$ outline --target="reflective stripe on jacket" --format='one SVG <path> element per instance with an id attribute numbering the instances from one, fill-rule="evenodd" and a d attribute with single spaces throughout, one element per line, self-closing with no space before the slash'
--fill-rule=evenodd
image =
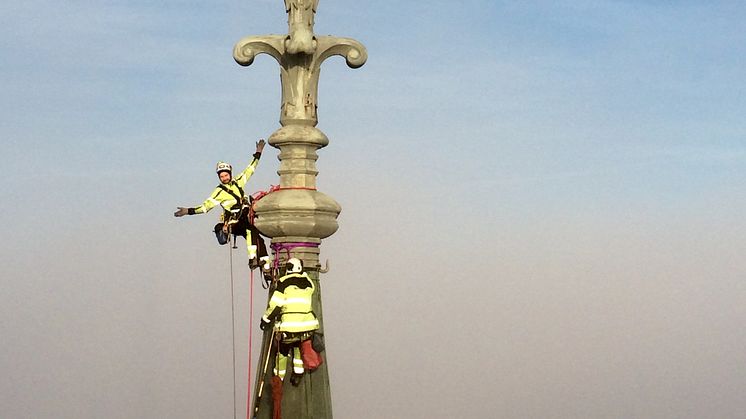
<path id="1" fill-rule="evenodd" d="M 227 184 L 218 185 L 204 202 L 199 206 L 194 208 L 194 214 L 206 213 L 216 206 L 221 205 L 225 211 L 229 211 L 235 205 L 239 203 L 232 194 L 224 190 L 221 186 L 225 187 L 232 191 L 237 196 L 245 196 L 243 189 L 248 180 L 255 171 L 259 161 L 260 155 L 255 153 L 253 160 L 239 176 L 233 179 Z"/>
<path id="2" fill-rule="evenodd" d="M 315 330 L 319 328 L 319 323 L 312 310 L 312 299 L 315 287 L 312 281 L 304 271 L 302 274 L 294 273 L 283 276 L 278 281 L 277 289 L 273 293 L 263 317 L 264 321 L 269 322 L 280 316 L 277 326 L 280 331 L 295 333 Z"/>

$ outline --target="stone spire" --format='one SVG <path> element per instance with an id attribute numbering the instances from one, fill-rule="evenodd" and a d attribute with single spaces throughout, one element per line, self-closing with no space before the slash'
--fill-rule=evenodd
<path id="1" fill-rule="evenodd" d="M 328 137 L 317 128 L 317 101 L 320 66 L 328 57 L 336 55 L 344 56 L 349 67 L 357 68 L 363 65 L 368 57 L 365 47 L 356 40 L 331 36 L 318 36 L 313 33 L 314 18 L 319 0 L 283 0 L 288 17 L 288 34 L 244 37 L 234 46 L 233 57 L 239 65 L 250 66 L 256 55 L 264 53 L 272 56 L 279 63 L 282 94 L 280 121 L 282 127 L 269 136 L 269 144 L 280 150 L 279 161 L 280 189 L 265 196 L 255 206 L 257 228 L 267 237 L 271 237 L 274 247 L 289 245 L 296 246 L 288 252 L 302 261 L 317 287 L 314 308 L 323 328 L 321 289 L 319 282 L 319 247 L 321 239 L 331 236 L 338 228 L 337 218 L 342 208 L 334 199 L 316 189 L 318 150 L 328 145 Z M 317 371 L 306 375 L 299 387 L 292 387 L 286 381 L 282 406 L 283 418 L 332 418 L 327 360 Z M 262 398 L 258 418 L 271 418 L 271 397 L 266 391 Z M 284 260 L 289 253 L 281 250 L 275 257 Z M 265 348 L 270 334 L 265 333 L 263 344 Z"/>
<path id="2" fill-rule="evenodd" d="M 368 57 L 365 47 L 353 39 L 330 36 L 318 36 L 313 33 L 314 17 L 319 0 L 284 0 L 288 17 L 288 35 L 276 35 L 254 36 L 241 39 L 234 47 L 234 59 L 241 65 L 250 66 L 257 54 L 265 53 L 275 58 L 279 64 L 282 89 L 282 99 L 280 119 L 282 127 L 269 136 L 269 144 L 280 149 L 280 190 L 262 199 L 256 207 L 258 229 L 275 243 L 290 242 L 309 242 L 318 243 L 335 232 L 338 227 L 336 219 L 341 210 L 340 205 L 330 197 L 316 190 L 317 160 L 317 150 L 328 144 L 328 137 L 317 128 L 317 101 L 320 66 L 329 57 L 335 55 L 344 56 L 349 67 L 356 68 L 362 66 Z M 318 253 L 311 252 L 302 258 L 309 267 L 318 266 Z"/>

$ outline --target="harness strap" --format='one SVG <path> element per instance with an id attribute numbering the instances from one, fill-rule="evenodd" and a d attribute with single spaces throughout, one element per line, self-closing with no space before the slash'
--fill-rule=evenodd
<path id="1" fill-rule="evenodd" d="M 231 195 L 236 199 L 237 203 L 236 205 L 243 205 L 244 201 L 244 192 L 242 188 L 234 181 L 233 182 L 232 180 L 231 185 L 237 186 L 235 187 L 238 188 L 240 196 L 238 195 L 232 190 L 223 184 L 218 185 L 222 190 Z"/>
<path id="2" fill-rule="evenodd" d="M 235 198 L 238 202 L 232 206 L 230 210 L 226 210 L 224 207 L 224 221 L 228 224 L 232 224 L 237 222 L 240 218 L 244 211 L 248 206 L 246 202 L 244 195 L 243 189 L 234 181 L 232 181 L 231 184 L 238 188 L 240 195 L 236 195 L 236 193 L 232 190 L 223 184 L 218 185 L 218 187 Z"/>

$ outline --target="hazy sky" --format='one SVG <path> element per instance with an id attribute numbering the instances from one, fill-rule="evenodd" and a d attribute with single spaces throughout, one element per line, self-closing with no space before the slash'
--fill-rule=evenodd
<path id="1" fill-rule="evenodd" d="M 321 279 L 334 413 L 337 418 L 741 418 L 746 410 L 746 257 L 746 5 L 738 1 L 360 1 L 320 0 L 315 32 L 356 38 L 368 47 L 368 64 L 352 71 L 339 56 L 324 63 L 319 90 L 319 127 L 331 140 L 320 152 L 318 187 L 341 203 L 340 230 L 321 246 L 333 269 Z M 5 204 L 0 216 L 0 418 L 230 418 L 233 413 L 229 249 L 217 246 L 210 230 L 218 214 L 174 219 L 175 206 L 199 204 L 218 182 L 212 170 L 217 160 L 247 165 L 256 140 L 279 128 L 279 71 L 273 59 L 262 55 L 247 69 L 232 61 L 232 45 L 244 36 L 286 32 L 283 1 L 30 1 L 4 3 L 0 17 L 0 196 Z M 234 268 L 240 413 L 244 411 L 249 289 L 241 253 Z M 249 189 L 278 184 L 276 150 L 268 147 Z M 255 310 L 260 311 L 266 297 L 255 284 Z"/>

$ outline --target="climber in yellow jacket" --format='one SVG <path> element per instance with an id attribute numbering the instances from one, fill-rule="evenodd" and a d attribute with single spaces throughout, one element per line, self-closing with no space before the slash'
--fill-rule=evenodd
<path id="1" fill-rule="evenodd" d="M 256 144 L 256 151 L 251 162 L 237 177 L 233 178 L 231 165 L 224 162 L 217 162 L 216 170 L 220 183 L 203 203 L 196 207 L 178 207 L 173 216 L 180 217 L 187 215 L 204 214 L 219 205 L 223 208 L 223 212 L 220 223 L 216 224 L 214 230 L 219 244 L 223 245 L 227 243 L 231 233 L 246 238 L 248 254 L 252 268 L 268 260 L 266 247 L 263 240 L 258 231 L 249 218 L 249 199 L 244 190 L 245 185 L 257 168 L 265 143 L 261 138 Z"/>
<path id="2" fill-rule="evenodd" d="M 275 374 L 283 380 L 286 374 L 288 358 L 292 359 L 293 369 L 292 384 L 297 385 L 305 371 L 304 365 L 299 346 L 301 342 L 308 340 L 319 327 L 319 322 L 314 313 L 312 300 L 315 289 L 314 283 L 302 267 L 301 261 L 296 258 L 290 258 L 287 262 L 286 274 L 278 279 L 276 287 L 271 296 L 266 310 L 261 320 L 260 329 L 265 330 L 274 325 L 280 337 L 280 343 L 277 353 L 278 358 L 275 365 Z"/>

